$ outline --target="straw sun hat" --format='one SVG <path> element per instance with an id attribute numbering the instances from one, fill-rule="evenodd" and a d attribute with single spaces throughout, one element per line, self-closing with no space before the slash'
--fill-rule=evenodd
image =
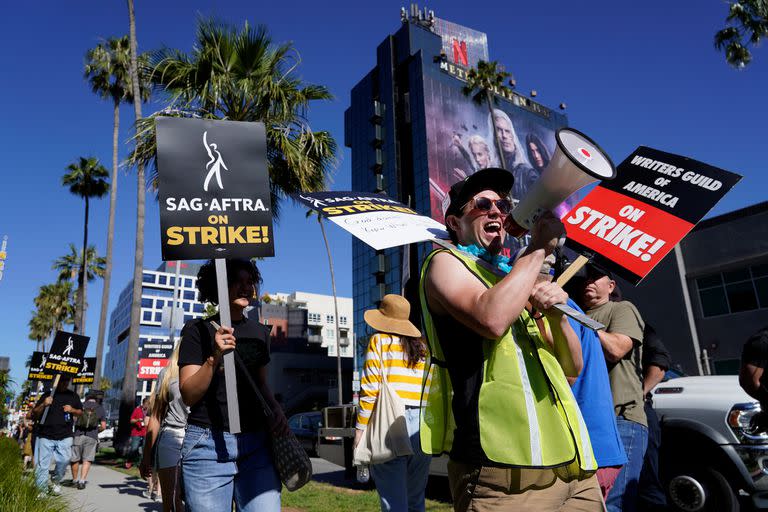
<path id="1" fill-rule="evenodd" d="M 381 332 L 417 338 L 421 336 L 421 332 L 409 321 L 410 309 L 410 305 L 408 301 L 400 295 L 390 294 L 384 296 L 378 309 L 365 310 L 364 317 L 365 322 L 374 329 Z"/>

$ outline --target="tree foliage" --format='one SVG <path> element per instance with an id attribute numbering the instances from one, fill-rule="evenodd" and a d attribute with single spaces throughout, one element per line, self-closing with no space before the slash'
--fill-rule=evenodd
<path id="1" fill-rule="evenodd" d="M 715 33 L 714 40 L 714 48 L 724 52 L 726 60 L 729 64 L 739 69 L 746 67 L 752 61 L 752 54 L 750 49 L 758 46 L 762 39 L 768 36 L 768 0 L 740 0 L 730 3 L 728 16 L 726 18 L 726 27 Z"/>
<path id="2" fill-rule="evenodd" d="M 196 41 L 191 53 L 165 48 L 152 53 L 149 60 L 149 75 L 154 86 L 164 94 L 168 102 L 167 108 L 151 117 L 143 119 L 137 128 L 137 145 L 130 158 L 132 162 L 143 162 L 155 170 L 150 178 L 153 188 L 157 188 L 155 131 L 154 118 L 159 115 L 166 116 L 255 122 L 259 121 L 265 124 L 267 140 L 267 162 L 272 188 L 273 214 L 279 214 L 280 200 L 295 192 L 324 190 L 329 173 L 336 164 L 337 144 L 328 131 L 312 131 L 307 120 L 307 111 L 312 103 L 333 99 L 330 93 L 324 86 L 305 83 L 296 73 L 301 60 L 291 43 L 274 44 L 265 26 L 253 27 L 247 23 L 240 29 L 211 20 L 199 19 L 197 28 Z"/>

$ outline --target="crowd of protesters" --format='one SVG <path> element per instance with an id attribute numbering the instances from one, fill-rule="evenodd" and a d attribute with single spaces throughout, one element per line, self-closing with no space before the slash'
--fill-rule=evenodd
<path id="1" fill-rule="evenodd" d="M 420 273 L 417 297 L 388 296 L 363 316 L 372 332 L 364 363 L 354 445 L 367 441 L 366 430 L 382 396 L 393 394 L 402 406 L 407 452 L 370 465 L 382 511 L 425 511 L 425 489 L 432 456 L 447 454 L 449 482 L 455 511 L 536 510 L 610 511 L 663 510 L 667 505 L 658 478 L 659 427 L 650 402 L 650 391 L 663 377 L 670 364 L 668 351 L 634 305 L 622 298 L 611 273 L 592 263 L 568 284 L 568 293 L 554 280 L 567 264 L 560 248 L 565 228 L 554 215 L 545 214 L 533 225 L 529 245 L 512 257 L 504 256 L 505 221 L 513 205 L 508 197 L 514 187 L 514 174 L 502 169 L 483 169 L 453 185 L 443 206 L 451 242 L 427 255 Z M 219 314 L 185 324 L 168 366 L 160 374 L 153 394 L 132 412 L 127 466 L 140 461 L 140 474 L 150 481 L 149 496 L 162 496 L 164 510 L 219 511 L 280 511 L 282 485 L 271 450 L 272 439 L 288 433 L 287 419 L 267 384 L 270 328 L 245 315 L 262 279 L 258 269 L 251 260 L 226 259 L 231 327 L 220 327 Z M 63 377 L 53 397 L 43 394 L 30 414 L 37 420 L 48 408 L 47 422 L 36 427 L 33 441 L 27 424 L 20 426 L 18 440 L 25 454 L 34 452 L 38 486 L 58 494 L 67 464 L 71 464 L 74 485 L 83 490 L 95 453 L 97 432 L 105 426 L 104 410 L 92 395 L 83 404 Z M 230 433 L 227 395 L 223 366 L 224 354 L 235 350 L 241 432 Z M 197 281 L 201 301 L 219 304 L 215 265 L 211 260 L 201 267 Z M 597 332 L 562 314 L 556 305 L 565 303 L 606 326 Z M 248 384 L 257 387 L 273 414 L 267 417 L 253 402 Z M 759 377 L 753 395 L 764 398 Z M 56 468 L 49 483 L 49 467 L 54 460 Z"/>

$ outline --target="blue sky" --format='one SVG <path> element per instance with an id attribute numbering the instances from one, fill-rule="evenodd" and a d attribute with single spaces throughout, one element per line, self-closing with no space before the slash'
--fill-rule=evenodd
<path id="1" fill-rule="evenodd" d="M 623 2 L 599 1 L 514 2 L 476 1 L 468 9 L 466 2 L 434 2 L 435 15 L 488 33 L 491 59 L 500 61 L 516 76 L 520 93 L 536 89 L 539 101 L 553 107 L 565 101 L 570 124 L 595 138 L 618 163 L 640 144 L 688 156 L 744 175 L 744 180 L 711 212 L 718 214 L 765 200 L 768 181 L 764 168 L 766 144 L 764 123 L 768 116 L 768 49 L 757 49 L 753 65 L 741 72 L 728 67 L 712 46 L 712 35 L 722 26 L 728 5 L 720 0 Z M 126 3 L 82 0 L 75 2 L 13 2 L 5 6 L 0 21 L 0 97 L 3 101 L 0 143 L 2 170 L 0 235 L 9 235 L 6 271 L 0 286 L 0 355 L 11 356 L 12 377 L 19 384 L 25 377 L 24 361 L 35 345 L 27 339 L 28 324 L 38 287 L 55 280 L 51 262 L 67 251 L 69 242 L 81 244 L 83 203 L 59 185 L 65 167 L 79 156 L 95 156 L 111 166 L 111 105 L 93 96 L 82 77 L 83 55 L 102 38 L 128 33 Z M 158 2 L 136 1 L 140 51 L 165 46 L 190 51 L 197 15 L 211 15 L 239 26 L 245 21 L 267 24 L 275 41 L 293 41 L 303 60 L 299 71 L 306 81 L 327 85 L 337 99 L 312 109 L 309 117 L 314 128 L 330 130 L 343 145 L 343 112 L 348 105 L 350 88 L 375 64 L 375 47 L 398 28 L 401 2 L 265 2 L 177 0 Z M 331 293 L 325 253 L 317 223 L 305 219 L 303 208 L 287 207 L 276 229 L 276 258 L 261 263 L 266 291 Z M 131 278 L 134 246 L 136 185 L 134 173 L 120 171 L 111 306 Z M 333 226 L 328 229 L 335 257 L 338 293 L 351 296 L 351 238 Z M 155 199 L 148 195 L 145 266 L 153 268 L 160 264 L 159 217 Z M 102 255 L 105 251 L 108 199 L 92 203 L 90 238 Z M 89 353 L 94 352 L 102 283 L 90 285 L 86 333 L 93 337 Z M 350 187 L 349 150 L 344 148 L 331 187 L 340 190 Z M 121 141 L 129 135 L 134 114 L 128 105 L 121 110 Z M 160 107 L 144 105 L 145 115 Z"/>

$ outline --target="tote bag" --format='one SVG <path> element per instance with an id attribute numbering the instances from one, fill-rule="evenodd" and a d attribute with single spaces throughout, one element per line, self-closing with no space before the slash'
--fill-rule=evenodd
<path id="1" fill-rule="evenodd" d="M 353 465 L 381 464 L 400 456 L 413 455 L 405 414 L 405 406 L 395 390 L 388 383 L 386 376 L 386 370 L 382 361 L 380 366 L 382 379 L 378 396 L 364 434 L 354 451 Z"/>

